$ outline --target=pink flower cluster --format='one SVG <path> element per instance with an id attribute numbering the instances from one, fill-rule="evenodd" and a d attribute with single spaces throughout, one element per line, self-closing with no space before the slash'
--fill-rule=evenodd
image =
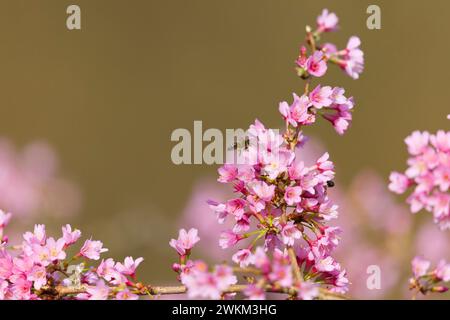
<path id="1" fill-rule="evenodd" d="M 296 69 L 299 76 L 310 81 L 310 77 L 320 77 L 324 76 L 328 68 L 327 62 L 335 63 L 346 71 L 352 78 L 357 79 L 363 70 L 364 60 L 363 51 L 359 48 L 361 43 L 359 38 L 355 36 L 350 38 L 346 48 L 342 50 L 338 50 L 334 44 L 328 43 L 320 45 L 318 43 L 321 33 L 337 30 L 338 17 L 333 13 L 331 13 L 325 8 L 322 13 L 317 19 L 317 30 L 313 32 L 307 26 L 307 44 L 312 48 L 309 57 L 306 47 L 302 46 L 300 50 L 300 54 L 296 61 Z M 317 113 L 330 122 L 338 133 L 342 135 L 346 131 L 350 124 L 352 119 L 352 113 L 354 102 L 352 97 L 348 98 L 344 96 L 345 90 L 338 87 L 333 88 L 329 86 L 323 86 L 319 85 L 309 93 L 307 87 L 304 94 L 299 98 L 295 93 L 293 102 L 291 106 L 286 102 L 280 103 L 279 109 L 287 124 L 295 127 L 303 125 L 309 125 L 315 122 Z"/>
<path id="2" fill-rule="evenodd" d="M 355 36 L 350 37 L 345 48 L 340 50 L 332 43 L 326 43 L 322 45 L 317 44 L 322 33 L 334 31 L 338 30 L 338 18 L 335 13 L 330 12 L 325 8 L 317 18 L 317 29 L 313 32 L 309 26 L 307 28 L 307 38 L 308 44 L 312 46 L 313 50 L 312 54 L 308 57 L 305 45 L 301 47 L 299 56 L 296 61 L 297 71 L 298 75 L 304 78 L 308 78 L 309 76 L 320 77 L 326 73 L 327 69 L 327 61 L 336 64 L 354 79 L 358 79 L 364 68 L 364 54 L 360 47 L 361 43 L 359 38 Z"/>
<path id="3" fill-rule="evenodd" d="M 405 140 L 410 156 L 407 161 L 408 167 L 405 173 L 391 172 L 389 189 L 395 193 L 404 194 L 409 188 L 413 188 L 412 192 L 407 199 L 411 211 L 415 213 L 423 209 L 433 213 L 434 222 L 438 224 L 441 230 L 450 229 L 450 195 L 449 191 L 450 183 L 450 132 L 439 130 L 435 135 L 425 131 L 415 131 L 409 136 Z M 446 283 L 450 281 L 450 266 L 443 258 L 433 271 L 429 271 L 431 263 L 417 255 L 412 261 L 413 276 L 410 280 L 410 289 L 418 293 L 426 294 L 432 292 L 445 292 L 449 289 Z"/>
<path id="4" fill-rule="evenodd" d="M 219 169 L 219 181 L 233 182 L 239 197 L 231 199 L 224 203 L 210 202 L 210 206 L 216 213 L 220 223 L 231 216 L 235 226 L 230 230 L 223 231 L 219 243 L 222 248 L 234 247 L 245 239 L 253 238 L 252 242 L 236 252 L 232 260 L 244 267 L 250 265 L 253 257 L 252 251 L 257 240 L 264 239 L 264 247 L 266 251 L 283 250 L 287 247 L 296 247 L 298 260 L 305 266 L 303 272 L 328 285 L 337 291 L 345 292 L 348 282 L 345 276 L 345 272 L 337 262 L 330 255 L 334 248 L 338 245 L 340 228 L 325 225 L 328 221 L 338 217 L 337 206 L 333 204 L 327 195 L 328 186 L 333 184 L 334 168 L 326 153 L 311 166 L 306 166 L 303 161 L 298 160 L 295 152 L 287 147 L 277 151 L 287 154 L 283 158 L 289 160 L 277 166 L 262 162 L 252 166 L 244 165 L 226 165 Z M 259 130 L 265 130 L 259 123 Z M 257 229 L 251 231 L 252 224 Z"/>
<path id="5" fill-rule="evenodd" d="M 281 102 L 279 106 L 279 110 L 288 125 L 293 127 L 310 125 L 314 123 L 316 119 L 316 114 L 320 114 L 325 119 L 331 123 L 337 132 L 341 135 L 348 129 L 352 119 L 352 111 L 354 104 L 353 97 L 347 98 L 344 95 L 345 90 L 342 88 L 317 85 L 317 87 L 308 94 L 304 94 L 300 97 L 294 94 L 293 102 L 290 106 L 287 102 Z"/>
<path id="6" fill-rule="evenodd" d="M 450 229 L 450 195 L 449 191 L 450 183 L 450 132 L 439 130 L 435 135 L 425 131 L 424 132 L 416 131 L 405 139 L 410 156 L 407 162 L 409 166 L 405 173 L 391 172 L 390 179 L 389 189 L 394 192 L 400 194 L 404 193 L 410 188 L 412 188 L 412 192 L 407 199 L 408 204 L 410 204 L 411 211 L 415 213 L 423 209 L 433 213 L 435 222 L 439 225 L 441 229 Z"/>
<path id="7" fill-rule="evenodd" d="M 137 299 L 139 294 L 145 294 L 140 285 L 133 282 L 137 268 L 143 259 L 139 258 L 135 260 L 131 257 L 127 257 L 123 263 L 110 259 L 102 260 L 98 266 L 87 267 L 87 260 L 99 260 L 102 253 L 108 251 L 100 241 L 86 240 L 77 254 L 69 258 L 67 251 L 73 245 L 79 241 L 81 234 L 79 230 L 67 225 L 62 228 L 62 236 L 58 239 L 47 236 L 45 225 L 36 225 L 33 232 L 24 232 L 22 244 L 9 249 L 7 239 L 4 239 L 0 246 L 0 300 L 8 299 L 17 300 L 63 299 L 88 299 L 92 300 L 109 299 Z M 0 211 L 1 230 L 5 227 L 9 216 Z M 74 264 L 76 260 L 81 260 L 78 264 Z"/>
<path id="8" fill-rule="evenodd" d="M 275 291 L 278 288 L 288 288 L 295 287 L 297 298 L 303 300 L 311 300 L 317 298 L 319 295 L 319 286 L 312 281 L 306 280 L 299 282 L 294 281 L 291 263 L 287 252 L 276 249 L 273 252 L 272 260 L 267 254 L 266 251 L 263 247 L 257 247 L 254 254 L 253 254 L 247 258 L 248 262 L 256 268 L 261 271 L 262 277 L 257 283 L 248 285 L 244 292 L 248 299 L 253 300 L 262 300 L 266 298 L 264 288 L 268 287 Z"/>
<path id="9" fill-rule="evenodd" d="M 448 263 L 444 260 L 440 261 L 435 269 L 430 271 L 431 263 L 419 256 L 418 256 L 413 259 L 412 264 L 413 276 L 410 280 L 410 289 L 415 290 L 420 293 L 425 294 L 429 293 L 436 292 L 440 293 L 448 291 L 448 285 L 450 281 L 450 263 Z"/>
<path id="10" fill-rule="evenodd" d="M 208 266 L 202 261 L 189 261 L 190 267 L 183 270 L 180 275 L 181 282 L 188 288 L 187 294 L 191 298 L 199 297 L 200 298 L 219 299 L 224 297 L 224 292 L 232 285 L 237 284 L 237 278 L 233 273 L 232 268 L 226 265 L 216 265 L 212 273 L 208 271 Z"/>
<path id="11" fill-rule="evenodd" d="M 292 266 L 286 249 L 282 251 L 276 247 L 273 251 L 272 258 L 267 254 L 265 247 L 256 247 L 254 252 L 248 249 L 239 250 L 231 259 L 244 269 L 254 267 L 253 271 L 259 276 L 258 282 L 247 284 L 242 292 L 249 300 L 261 300 L 266 298 L 266 290 L 288 294 L 291 287 L 295 288 L 295 294 L 298 299 L 308 300 L 317 298 L 319 294 L 319 286 L 311 280 L 296 282 L 292 273 Z M 196 242 L 190 240 L 198 238 L 196 229 L 190 229 L 187 233 L 183 228 L 179 233 L 178 239 L 172 239 L 170 243 L 178 253 L 180 257 L 180 263 L 174 263 L 172 267 L 174 271 L 178 273 L 180 282 L 187 287 L 188 298 L 230 299 L 237 294 L 232 289 L 238 280 L 231 267 L 226 265 L 216 265 L 211 272 L 206 263 L 200 260 L 189 260 L 190 252 Z M 300 254 L 298 262 L 302 263 L 306 262 L 306 268 L 310 268 L 313 264 L 308 264 L 308 257 Z M 321 278 L 321 271 L 315 270 L 314 279 L 326 282 L 329 278 L 325 277 Z M 185 249 L 184 253 L 180 252 L 176 246 L 182 243 L 191 243 Z"/>
<path id="12" fill-rule="evenodd" d="M 237 283 L 237 279 L 234 275 L 231 267 L 224 265 L 217 265 L 212 272 L 209 272 L 207 264 L 200 260 L 189 260 L 191 250 L 200 240 L 197 229 L 192 228 L 188 231 L 180 229 L 178 239 L 173 239 L 169 242 L 170 246 L 176 250 L 180 257 L 180 263 L 174 263 L 172 269 L 179 274 L 179 279 L 188 289 L 187 293 L 190 298 L 200 298 L 219 299 L 225 297 L 225 291 L 232 285 Z"/>
<path id="13" fill-rule="evenodd" d="M 339 242 L 340 228 L 329 226 L 327 222 L 338 217 L 337 206 L 328 198 L 328 189 L 334 186 L 334 166 L 326 152 L 310 165 L 301 159 L 301 148 L 307 140 L 301 131 L 303 127 L 314 123 L 318 114 L 331 122 L 338 133 L 343 135 L 352 120 L 353 98 L 346 98 L 343 88 L 318 85 L 309 92 L 311 77 L 321 77 L 327 72 L 327 61 L 338 62 L 338 58 L 345 62 L 355 79 L 362 70 L 362 52 L 355 41 L 356 37 L 351 39 L 349 47 L 341 52 L 330 53 L 326 46 L 320 47 L 317 43 L 320 33 L 336 30 L 338 20 L 335 14 L 324 10 L 318 21 L 318 29 L 312 33 L 307 27 L 307 43 L 312 53 L 308 56 L 304 45 L 296 62 L 298 74 L 307 81 L 304 92 L 301 96 L 294 94 L 294 103 L 280 102 L 279 110 L 285 120 L 286 130 L 281 135 L 278 130 L 268 129 L 258 120 L 248 128 L 245 146 L 237 151 L 240 161 L 228 162 L 219 169 L 219 182 L 233 184 L 235 196 L 226 202 L 208 201 L 210 208 L 215 212 L 218 222 L 232 221 L 232 227 L 221 233 L 219 244 L 223 249 L 237 248 L 231 259 L 242 269 L 250 267 L 260 271 L 254 282 L 250 283 L 244 292 L 250 299 L 263 298 L 267 286 L 272 290 L 288 293 L 293 298 L 307 299 L 315 297 L 320 287 L 339 293 L 347 292 L 348 282 L 345 271 L 331 255 Z M 173 265 L 173 269 L 180 274 L 180 280 L 187 286 L 189 295 L 215 298 L 226 292 L 215 272 L 208 272 L 203 264 L 189 260 L 190 249 L 198 240 L 197 231 L 192 229 L 188 232 L 181 230 L 178 240 L 172 239 L 170 245 L 178 251 L 180 262 Z M 361 68 L 357 70 L 347 65 L 356 64 L 356 60 L 360 62 Z M 212 284 L 214 288 L 206 287 Z"/>

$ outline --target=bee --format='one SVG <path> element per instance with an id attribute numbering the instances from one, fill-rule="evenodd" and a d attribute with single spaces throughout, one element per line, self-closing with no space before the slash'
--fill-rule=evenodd
<path id="1" fill-rule="evenodd" d="M 247 137 L 244 138 L 246 139 L 242 139 L 241 141 L 234 142 L 234 144 L 227 149 L 230 150 L 237 150 L 239 151 L 244 150 L 248 150 L 248 149 L 250 145 L 250 139 Z"/>
<path id="2" fill-rule="evenodd" d="M 329 180 L 328 182 L 327 180 L 327 186 L 331 188 L 335 186 L 335 182 L 333 180 Z"/>

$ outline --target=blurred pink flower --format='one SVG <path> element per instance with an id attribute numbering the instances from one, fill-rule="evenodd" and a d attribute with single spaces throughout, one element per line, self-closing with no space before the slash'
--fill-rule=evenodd
<path id="1" fill-rule="evenodd" d="M 225 204 L 214 203 L 210 202 L 209 205 L 204 199 L 219 199 L 224 200 L 230 197 L 230 192 L 226 190 L 216 183 L 213 178 L 210 179 L 204 178 L 196 182 L 192 189 L 191 195 L 181 215 L 179 225 L 186 225 L 188 226 L 195 225 L 203 240 L 198 243 L 198 250 L 207 256 L 216 260 L 223 259 L 226 252 L 216 245 L 211 245 L 211 243 L 218 244 L 220 232 L 227 226 L 232 227 L 229 222 L 225 222 L 226 226 L 219 224 L 216 217 L 223 217 L 228 214 L 225 210 Z M 210 209 L 210 205 L 217 209 L 216 214 Z"/>
<path id="2" fill-rule="evenodd" d="M 55 152 L 50 145 L 41 141 L 28 144 L 21 150 L 16 150 L 10 141 L 4 138 L 0 138 L 0 207 L 11 212 L 14 212 L 16 216 L 20 216 L 29 218 L 41 214 L 48 214 L 57 216 L 74 214 L 78 211 L 81 199 L 79 191 L 75 185 L 59 175 L 58 160 Z"/>
<path id="3" fill-rule="evenodd" d="M 316 20 L 319 33 L 320 32 L 326 32 L 335 31 L 338 27 L 338 23 L 339 19 L 335 13 L 331 12 L 330 13 L 328 9 L 323 9 L 322 13 L 318 16 Z"/>

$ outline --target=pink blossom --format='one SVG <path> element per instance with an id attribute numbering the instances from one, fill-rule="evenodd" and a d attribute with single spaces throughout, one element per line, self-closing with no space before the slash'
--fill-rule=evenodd
<path id="1" fill-rule="evenodd" d="M 302 236 L 302 234 L 293 221 L 289 221 L 284 225 L 282 225 L 281 230 L 281 234 L 283 241 L 283 243 L 289 246 L 293 246 L 296 239 L 300 239 Z"/>
<path id="2" fill-rule="evenodd" d="M 422 153 L 428 148 L 428 144 L 430 140 L 430 134 L 427 132 L 414 131 L 412 134 L 405 139 L 405 143 L 407 144 L 409 153 L 413 155 L 418 155 Z"/>
<path id="3" fill-rule="evenodd" d="M 131 292 L 131 291 L 127 289 L 119 291 L 116 295 L 116 299 L 119 300 L 138 300 L 139 298 L 139 296 Z"/>
<path id="4" fill-rule="evenodd" d="M 338 27 L 338 18 L 336 14 L 332 12 L 329 12 L 328 9 L 323 9 L 322 13 L 317 17 L 317 23 L 318 31 L 320 32 L 324 32 L 335 31 Z"/>
<path id="5" fill-rule="evenodd" d="M 312 300 L 318 297 L 319 295 L 319 289 L 316 283 L 314 283 L 310 281 L 302 281 L 302 282 L 298 284 L 298 291 L 297 295 L 299 299 L 304 300 Z"/>
<path id="6" fill-rule="evenodd" d="M 450 165 L 449 167 L 445 166 L 438 166 L 434 171 L 435 186 L 438 187 L 441 192 L 444 192 L 448 190 L 450 185 Z M 431 176 L 429 180 L 432 180 Z"/>
<path id="7" fill-rule="evenodd" d="M 10 297 L 14 300 L 30 300 L 32 296 L 31 291 L 32 286 L 32 282 L 29 281 L 22 277 L 18 277 L 12 284 L 11 288 L 10 289 L 12 297 Z"/>
<path id="8" fill-rule="evenodd" d="M 81 299 L 94 300 L 107 300 L 110 292 L 110 290 L 109 286 L 107 286 L 103 280 L 99 280 L 95 286 L 88 286 L 86 290 L 86 294 L 81 294 L 77 296 Z"/>
<path id="9" fill-rule="evenodd" d="M 335 104 L 345 104 L 349 101 L 348 100 L 344 95 L 345 91 L 345 89 L 338 87 L 334 87 L 331 96 L 331 98 Z"/>
<path id="10" fill-rule="evenodd" d="M 220 177 L 219 175 L 218 181 L 224 183 L 228 183 L 232 181 L 236 178 L 238 174 L 238 170 L 236 166 L 230 164 L 226 164 L 219 168 L 218 170 Z"/>
<path id="11" fill-rule="evenodd" d="M 338 50 L 335 44 L 327 42 L 322 45 L 322 50 L 328 59 L 333 55 L 337 54 Z"/>
<path id="12" fill-rule="evenodd" d="M 326 152 L 316 161 L 316 165 L 317 169 L 320 173 L 317 177 L 321 182 L 325 183 L 329 181 L 330 180 L 334 179 L 335 174 L 334 170 L 334 166 L 333 162 L 329 160 L 329 154 L 330 153 Z"/>
<path id="13" fill-rule="evenodd" d="M 329 201 L 321 204 L 319 208 L 320 215 L 324 220 L 329 221 L 329 220 L 336 219 L 338 216 L 338 206 L 334 204 L 333 204 Z"/>
<path id="14" fill-rule="evenodd" d="M 45 226 L 43 225 L 35 225 L 34 227 L 34 231 L 33 233 L 29 232 L 26 232 L 23 236 L 23 237 L 28 244 L 41 244 L 41 245 L 45 244 L 46 237 L 46 233 Z"/>
<path id="15" fill-rule="evenodd" d="M 325 249 L 326 253 L 332 252 L 331 251 L 335 248 L 336 248 L 339 242 L 340 238 L 339 236 L 342 232 L 342 230 L 338 227 L 326 227 L 322 234 L 317 240 L 318 245 L 323 248 Z"/>
<path id="16" fill-rule="evenodd" d="M 295 180 L 299 180 L 303 177 L 308 173 L 309 173 L 310 169 L 306 167 L 303 161 L 295 161 L 289 168 L 288 170 L 289 176 L 290 179 Z"/>
<path id="17" fill-rule="evenodd" d="M 220 236 L 219 243 L 220 247 L 224 249 L 234 246 L 236 243 L 243 239 L 243 237 L 242 236 L 237 234 L 230 230 L 225 230 L 227 231 L 223 231 Z"/>
<path id="18" fill-rule="evenodd" d="M 60 175 L 58 171 L 58 158 L 52 147 L 45 142 L 41 141 L 37 141 L 29 143 L 21 150 L 17 150 L 13 144 L 8 140 L 4 138 L 0 138 L 0 170 L 1 174 L 0 185 L 0 208 L 6 208 L 17 216 L 23 217 L 25 219 L 38 217 L 40 219 L 51 216 L 62 216 L 75 213 L 78 209 L 80 204 L 80 195 L 77 187 Z"/>
<path id="19" fill-rule="evenodd" d="M 274 195 L 275 187 L 274 185 L 269 185 L 266 183 L 262 181 L 257 181 L 253 183 L 250 185 L 252 192 L 260 199 L 267 202 L 272 200 L 270 199 L 272 199 Z"/>
<path id="20" fill-rule="evenodd" d="M 0 279 L 6 279 L 10 277 L 12 273 L 13 261 L 12 257 L 1 245 L 0 247 Z"/>
<path id="21" fill-rule="evenodd" d="M 434 221 L 439 224 L 440 228 L 443 230 L 450 228 L 450 194 L 444 193 L 440 193 L 436 192 L 429 200 L 429 204 L 433 206 Z"/>
<path id="22" fill-rule="evenodd" d="M 250 228 L 250 215 L 246 214 L 244 214 L 240 219 L 236 220 L 236 223 L 234 227 L 233 228 L 233 232 L 237 232 L 236 233 L 248 231 Z"/>
<path id="23" fill-rule="evenodd" d="M 220 291 L 224 291 L 230 287 L 228 286 L 230 286 L 237 283 L 237 279 L 233 272 L 232 268 L 226 265 L 217 265 L 214 270 L 213 275 L 216 279 L 217 283 L 217 286 Z"/>
<path id="24" fill-rule="evenodd" d="M 307 59 L 306 64 L 306 69 L 308 73 L 316 77 L 320 77 L 324 75 L 326 73 L 327 69 L 327 64 L 324 58 L 325 58 L 323 52 L 321 51 L 316 51 Z"/>
<path id="25" fill-rule="evenodd" d="M 315 89 L 309 94 L 309 98 L 312 105 L 318 109 L 321 109 L 322 107 L 326 107 L 330 106 L 333 101 L 330 98 L 333 92 L 332 88 L 329 86 L 321 87 L 321 85 L 317 85 Z"/>
<path id="26" fill-rule="evenodd" d="M 275 179 L 282 173 L 286 172 L 288 167 L 294 159 L 294 155 L 291 151 L 285 150 L 281 150 L 277 153 L 273 153 L 273 152 L 263 156 L 263 161 L 264 165 L 263 170 L 265 174 L 267 174 L 270 179 Z"/>
<path id="27" fill-rule="evenodd" d="M 237 199 L 232 199 L 227 201 L 226 206 L 226 211 L 230 214 L 232 215 L 238 220 L 242 218 L 245 212 L 246 201 L 240 198 L 235 198 Z"/>
<path id="28" fill-rule="evenodd" d="M 200 239 L 198 236 L 198 230 L 194 228 L 191 228 L 188 232 L 184 229 L 180 229 L 178 239 L 172 239 L 169 243 L 171 247 L 175 249 L 178 253 L 178 254 L 183 256 L 184 255 L 189 254 L 190 251 L 193 247 Z"/>
<path id="29" fill-rule="evenodd" d="M 299 97 L 294 93 L 293 95 L 294 99 L 293 103 L 290 107 L 291 119 L 300 125 L 309 125 L 315 122 L 315 116 L 313 113 L 309 113 L 309 108 L 311 104 L 307 95 L 303 95 Z M 298 125 L 294 125 L 295 128 Z"/>
<path id="30" fill-rule="evenodd" d="M 450 280 L 450 264 L 446 263 L 446 261 L 444 260 L 440 260 L 434 272 L 436 277 L 440 280 L 444 282 L 449 282 Z"/>
<path id="31" fill-rule="evenodd" d="M 247 285 L 243 292 L 248 299 L 251 300 L 264 300 L 267 298 L 266 297 L 264 289 L 257 285 L 253 284 L 248 284 L 250 285 Z"/>
<path id="32" fill-rule="evenodd" d="M 360 38 L 354 36 L 349 39 L 346 50 L 344 67 L 347 74 L 354 79 L 358 79 L 363 70 L 364 66 L 364 56 L 363 52 L 359 47 L 361 43 Z"/>
<path id="33" fill-rule="evenodd" d="M 64 239 L 62 238 L 58 239 L 56 242 L 54 238 L 48 238 L 46 242 L 46 247 L 48 251 L 50 261 L 64 260 L 66 258 L 66 254 L 64 250 L 64 247 L 66 243 Z"/>
<path id="34" fill-rule="evenodd" d="M 1 280 L 0 278 L 0 300 L 5 300 L 5 299 L 8 294 L 9 289 L 8 291 L 9 283 L 5 280 Z"/>
<path id="35" fill-rule="evenodd" d="M 79 255 L 80 255 L 92 260 L 99 260 L 100 258 L 100 254 L 108 251 L 108 249 L 104 248 L 103 247 L 103 243 L 100 241 L 94 241 L 90 239 L 86 240 L 84 244 L 80 250 Z"/>
<path id="36" fill-rule="evenodd" d="M 131 256 L 127 257 L 126 257 L 123 264 L 119 262 L 116 265 L 116 269 L 123 274 L 129 275 L 133 277 L 135 275 L 136 271 L 136 270 L 139 265 L 144 259 L 145 258 L 140 257 L 134 260 Z"/>
<path id="37" fill-rule="evenodd" d="M 347 113 L 337 113 L 333 115 L 326 115 L 325 118 L 330 121 L 338 134 L 343 135 L 348 128 L 351 120 L 351 114 L 346 112 Z"/>
<path id="38" fill-rule="evenodd" d="M 36 263 L 40 264 L 44 266 L 48 266 L 52 261 L 51 259 L 49 250 L 47 246 L 42 246 L 38 244 L 34 244 L 31 248 L 31 259 Z"/>
<path id="39" fill-rule="evenodd" d="M 62 227 L 63 238 L 65 242 L 65 245 L 68 246 L 73 244 L 78 241 L 79 237 L 80 239 L 81 234 L 80 230 L 76 229 L 75 228 L 72 232 L 72 228 L 71 225 L 67 224 L 67 225 Z"/>
<path id="40" fill-rule="evenodd" d="M 279 111 L 283 116 L 284 120 L 290 124 L 295 127 L 297 126 L 297 122 L 292 118 L 291 113 L 290 107 L 288 103 L 284 101 L 279 103 Z"/>
<path id="41" fill-rule="evenodd" d="M 31 270 L 28 275 L 27 278 L 28 281 L 32 281 L 34 283 L 34 287 L 36 290 L 40 290 L 47 282 L 47 272 L 45 267 L 37 265 L 35 265 Z"/>
<path id="42" fill-rule="evenodd" d="M 348 291 L 349 279 L 347 278 L 347 274 L 346 270 L 338 270 L 334 272 L 335 276 L 334 283 L 336 292 L 344 293 Z"/>
<path id="43" fill-rule="evenodd" d="M 436 134 L 431 136 L 430 140 L 433 146 L 440 151 L 445 152 L 449 152 L 450 150 L 450 132 L 446 132 L 442 130 L 439 130 Z"/>
<path id="44" fill-rule="evenodd" d="M 206 264 L 198 260 L 188 273 L 181 273 L 181 282 L 186 286 L 187 290 L 188 297 L 193 298 L 197 297 L 202 298 L 219 299 L 221 294 L 221 293 L 217 286 L 217 282 L 215 278 L 212 274 L 208 272 Z"/>
<path id="45" fill-rule="evenodd" d="M 294 205 L 298 204 L 301 200 L 301 195 L 303 191 L 301 187 L 297 186 L 292 186 L 294 187 L 288 187 L 286 188 L 284 198 L 287 204 L 290 205 Z"/>
<path id="46" fill-rule="evenodd" d="M 232 256 L 232 260 L 236 263 L 240 265 L 240 267 L 246 267 L 251 264 L 252 264 L 253 257 L 252 252 L 248 249 L 242 249 L 238 251 Z"/>
<path id="47" fill-rule="evenodd" d="M 32 271 L 34 265 L 34 261 L 31 258 L 27 257 L 14 257 L 13 260 L 12 274 L 9 278 L 10 281 L 15 282 L 19 277 L 26 278 L 27 278 L 28 274 Z"/>
<path id="48" fill-rule="evenodd" d="M 335 268 L 336 268 L 334 259 L 330 256 L 325 256 L 327 257 L 317 257 L 315 262 L 315 266 L 318 271 L 325 272 L 331 272 L 335 270 Z"/>
<path id="49" fill-rule="evenodd" d="M 266 206 L 266 202 L 260 199 L 256 196 L 252 195 L 248 195 L 246 198 L 247 202 L 248 202 L 250 211 L 253 212 L 258 213 L 264 210 L 265 206 Z"/>
<path id="50" fill-rule="evenodd" d="M 390 178 L 389 190 L 390 190 L 396 193 L 401 194 L 405 192 L 409 186 L 410 184 L 408 177 L 406 175 L 396 172 L 392 172 L 390 175 L 389 180 Z"/>
<path id="51" fill-rule="evenodd" d="M 306 62 L 307 58 L 306 53 L 307 55 L 307 50 L 305 46 L 303 44 L 300 48 L 300 52 L 298 57 L 295 62 L 298 67 L 302 69 L 304 69 L 306 66 Z"/>
<path id="52" fill-rule="evenodd" d="M 121 272 L 117 269 L 116 271 L 116 267 L 115 262 L 112 258 L 107 258 L 109 259 L 103 260 L 101 262 L 96 269 L 96 272 L 99 277 L 101 277 L 107 281 L 115 284 L 119 284 L 123 282 L 124 278 L 121 274 Z"/>
<path id="53" fill-rule="evenodd" d="M 419 256 L 417 256 L 412 260 L 412 264 L 413 272 L 415 277 L 418 278 L 426 274 L 430 266 L 430 262 L 426 260 Z"/>
<path id="54" fill-rule="evenodd" d="M 210 208 L 215 212 L 218 221 L 221 225 L 224 221 L 228 214 L 228 212 L 226 209 L 226 205 L 222 203 L 218 203 L 218 202 L 212 200 L 208 200 L 207 202 Z"/>
<path id="55" fill-rule="evenodd" d="M 256 247 L 255 251 L 252 258 L 252 262 L 256 267 L 261 269 L 264 270 L 268 269 L 270 266 L 270 261 L 265 252 L 264 248 L 260 247 Z"/>
<path id="56" fill-rule="evenodd" d="M 272 269 L 272 272 L 267 277 L 271 280 L 270 281 L 278 283 L 280 286 L 284 287 L 288 287 L 292 286 L 293 282 L 292 270 L 292 266 L 288 264 L 284 265 L 279 264 L 275 264 Z"/>
<path id="57" fill-rule="evenodd" d="M 322 115 L 322 116 L 332 124 L 335 130 L 338 134 L 343 135 L 350 125 L 352 120 L 352 115 L 351 111 L 353 107 L 353 98 L 348 98 L 345 104 L 339 104 L 333 103 L 327 110 L 328 112 Z"/>
<path id="58" fill-rule="evenodd" d="M 192 298 L 197 297 L 204 298 L 219 299 L 223 291 L 227 289 L 231 285 L 236 283 L 237 281 L 236 277 L 232 273 L 232 269 L 227 266 L 216 266 L 214 272 L 208 272 L 206 264 L 201 261 L 197 261 L 188 273 L 183 273 L 181 276 L 181 281 L 187 288 L 188 296 Z"/>
<path id="59" fill-rule="evenodd" d="M 265 249 L 269 251 L 273 251 L 273 250 L 282 248 L 284 244 L 283 243 L 276 234 L 268 234 L 265 236 L 264 247 Z"/>
<path id="60" fill-rule="evenodd" d="M 309 125 L 315 122 L 315 115 L 309 112 L 308 108 L 311 106 L 308 95 L 297 96 L 294 92 L 293 96 L 294 100 L 291 105 L 284 101 L 279 104 L 279 110 L 286 122 L 295 127 L 299 125 Z"/>

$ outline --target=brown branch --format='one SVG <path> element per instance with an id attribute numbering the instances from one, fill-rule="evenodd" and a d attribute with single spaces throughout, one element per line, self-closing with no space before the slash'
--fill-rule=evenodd
<path id="1" fill-rule="evenodd" d="M 86 286 L 72 287 L 66 287 L 62 286 L 50 287 L 47 286 L 42 288 L 39 292 L 40 295 L 54 296 L 57 300 L 65 296 L 74 295 L 86 292 Z M 187 288 L 182 285 L 177 286 L 146 286 L 146 292 L 141 293 L 142 296 L 148 294 L 153 295 L 160 295 L 183 294 L 187 292 Z M 323 288 L 319 288 L 319 299 L 338 300 L 346 300 L 350 298 L 340 294 L 335 293 Z M 297 293 L 297 289 L 292 287 L 291 288 L 275 287 L 271 285 L 265 285 L 264 290 L 267 292 L 274 293 L 287 294 L 294 297 Z M 244 284 L 239 284 L 235 285 L 231 285 L 224 293 L 240 293 L 248 286 Z"/>
<path id="2" fill-rule="evenodd" d="M 348 300 L 350 299 L 348 296 L 341 294 L 333 292 L 332 292 L 329 290 L 323 288 L 319 288 L 319 298 L 325 300 Z"/>
<path id="3" fill-rule="evenodd" d="M 152 295 L 156 295 L 175 294 L 182 294 L 187 292 L 187 288 L 185 286 L 181 285 L 179 286 L 147 286 L 148 292 Z"/>
<path id="4" fill-rule="evenodd" d="M 238 273 L 251 273 L 256 275 L 260 275 L 262 271 L 256 268 L 248 267 L 233 267 L 233 272 Z"/>
<path id="5" fill-rule="evenodd" d="M 297 261 L 297 257 L 293 247 L 291 246 L 289 246 L 287 250 L 291 261 L 292 269 L 294 276 L 296 282 L 299 283 L 303 280 L 303 278 L 301 274 L 300 268 Z"/>

